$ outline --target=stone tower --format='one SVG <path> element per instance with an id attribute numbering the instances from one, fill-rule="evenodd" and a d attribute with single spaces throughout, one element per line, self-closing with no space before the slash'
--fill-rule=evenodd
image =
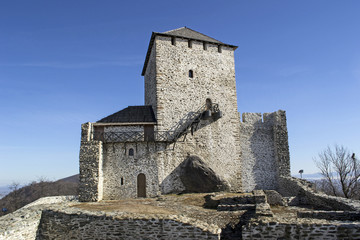
<path id="1" fill-rule="evenodd" d="M 159 179 L 163 186 L 163 191 L 168 192 L 174 186 L 179 184 L 170 184 L 165 181 L 176 181 L 177 177 L 172 178 L 168 177 L 175 168 L 184 161 L 187 155 L 196 155 L 206 163 L 220 178 L 226 182 L 231 190 L 241 190 L 241 179 L 239 115 L 237 109 L 237 102 L 234 59 L 234 52 L 237 47 L 232 45 L 226 44 L 188 28 L 185 27 L 162 33 L 153 33 L 150 42 L 142 74 L 145 79 L 145 105 L 152 105 L 157 121 L 157 131 L 168 131 L 175 128 L 183 121 L 187 121 L 187 116 L 196 111 L 208 103 L 216 104 L 223 115 L 217 121 L 209 120 L 202 120 L 192 136 L 187 136 L 186 141 L 177 145 L 174 150 L 172 159 L 163 159 L 158 161 L 159 167 Z M 164 185 L 173 186 L 168 188 Z"/>

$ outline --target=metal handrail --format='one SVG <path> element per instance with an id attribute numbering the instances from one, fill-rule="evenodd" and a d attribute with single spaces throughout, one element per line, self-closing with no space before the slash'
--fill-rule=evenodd
<path id="1" fill-rule="evenodd" d="M 96 129 L 93 133 L 93 140 L 97 140 L 105 142 L 133 142 L 146 141 L 150 142 L 154 141 L 161 142 L 169 142 L 169 140 L 174 133 L 173 131 L 154 131 L 154 134 L 145 134 L 144 131 L 109 131 L 111 132 L 103 131 L 96 131 Z"/>

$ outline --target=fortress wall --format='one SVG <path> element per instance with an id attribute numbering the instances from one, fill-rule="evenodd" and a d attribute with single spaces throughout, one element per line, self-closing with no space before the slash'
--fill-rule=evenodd
<path id="1" fill-rule="evenodd" d="M 278 177 L 284 175 L 290 174 L 290 163 L 287 136 L 286 120 L 284 111 L 279 110 L 279 111 L 271 113 L 244 113 L 242 115 L 242 122 L 240 122 L 240 126 L 241 132 L 240 137 L 241 147 L 242 171 L 243 191 L 250 191 L 255 189 L 276 190 L 278 187 Z"/>
<path id="2" fill-rule="evenodd" d="M 108 200 L 126 198 L 137 198 L 137 176 L 141 173 L 145 174 L 146 180 L 146 197 L 153 197 L 159 195 L 158 171 L 156 158 L 158 150 L 162 149 L 162 144 L 158 144 L 142 142 L 136 143 L 108 143 L 104 144 L 103 155 L 103 171 L 104 179 L 103 183 L 104 191 L 104 200 Z M 134 156 L 129 156 L 129 149 L 132 148 L 134 152 Z"/>
<path id="3" fill-rule="evenodd" d="M 335 225 L 331 224 L 314 224 L 304 223 L 290 224 L 274 222 L 269 222 L 265 223 L 255 223 L 246 225 L 243 227 L 242 234 L 243 239 L 254 239 L 252 240 L 260 239 L 258 240 L 265 239 L 360 239 L 360 225 L 355 223 L 353 224 L 351 223 Z"/>
<path id="4" fill-rule="evenodd" d="M 240 124 L 241 133 L 240 138 L 242 154 L 241 154 L 243 169 L 242 167 L 243 191 L 251 191 L 255 189 L 276 189 L 277 182 L 276 177 L 277 169 L 276 171 L 275 157 L 273 131 L 272 122 L 270 121 L 262 122 L 262 115 L 259 113 L 242 113 L 242 121 Z"/>
<path id="5" fill-rule="evenodd" d="M 41 220 L 39 226 L 39 230 L 36 239 L 215 239 L 220 239 L 220 230 L 211 231 L 205 227 L 197 227 L 192 224 L 186 222 L 182 222 L 178 220 L 153 218 L 151 219 L 136 219 L 132 218 L 122 219 L 118 219 L 112 216 L 100 216 L 81 214 L 69 214 L 48 210 L 43 211 Z"/>
<path id="6" fill-rule="evenodd" d="M 272 113 L 273 117 L 270 117 L 271 121 L 273 121 L 275 152 L 277 166 L 278 176 L 285 177 L 290 177 L 290 156 L 288 138 L 286 112 L 282 110 L 278 110 L 277 112 Z"/>
<path id="7" fill-rule="evenodd" d="M 76 200 L 76 196 L 54 196 L 50 197 L 44 197 L 37 200 L 15 211 L 4 216 L 0 217 L 0 240 L 28 240 L 35 239 L 36 237 L 42 213 L 42 211 L 50 206 L 55 206 L 65 207 Z"/>
<path id="8" fill-rule="evenodd" d="M 91 139 L 92 124 L 89 122 L 82 124 L 81 127 L 81 141 L 87 142 L 85 141 L 90 141 Z"/>
<path id="9" fill-rule="evenodd" d="M 80 170 L 79 179 L 79 201 L 97 201 L 102 199 L 102 180 L 103 176 L 102 172 L 103 150 L 103 145 L 101 141 L 91 140 L 90 131 L 92 124 L 86 123 L 82 125 L 82 139 L 80 147 L 79 166 Z"/>

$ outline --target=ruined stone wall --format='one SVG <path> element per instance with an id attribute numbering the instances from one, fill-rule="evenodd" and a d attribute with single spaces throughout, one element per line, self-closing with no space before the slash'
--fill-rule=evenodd
<path id="1" fill-rule="evenodd" d="M 243 227 L 242 234 L 243 239 L 286 239 L 360 239 L 360 225 L 355 223 L 355 224 L 350 223 L 346 224 L 333 225 L 327 224 L 311 224 L 307 223 L 299 224 L 291 224 L 272 222 L 266 223 L 255 223 L 246 225 Z"/>
<path id="2" fill-rule="evenodd" d="M 311 210 L 313 211 L 301 211 L 297 212 L 297 217 L 300 218 L 304 218 L 321 219 L 343 221 L 359 221 L 360 219 L 360 212 L 356 211 L 315 211 Z"/>
<path id="3" fill-rule="evenodd" d="M 312 206 L 317 209 L 328 210 L 351 211 L 360 211 L 360 202 L 355 200 L 348 199 L 340 197 L 330 196 L 322 193 L 318 193 L 314 191 L 311 184 L 305 180 L 292 177 L 279 177 L 279 193 L 287 197 L 291 196 L 296 197 L 288 205 L 308 205 Z"/>
<path id="4" fill-rule="evenodd" d="M 104 194 L 103 199 L 112 200 L 110 199 L 133 198 L 137 197 L 137 177 L 140 173 L 145 174 L 146 180 L 146 197 L 153 197 L 159 195 L 158 169 L 157 168 L 157 151 L 161 148 L 161 144 L 156 145 L 153 143 L 139 142 L 137 143 L 108 143 L 104 144 L 103 156 L 103 176 L 104 174 L 103 190 Z M 129 151 L 132 148 L 134 152 L 134 156 L 129 156 Z"/>
<path id="5" fill-rule="evenodd" d="M 212 232 L 195 226 L 191 224 L 169 219 L 158 219 L 154 218 L 150 219 L 118 219 L 112 216 L 100 216 L 81 214 L 68 214 L 60 212 L 47 210 L 42 212 L 42 217 L 39 226 L 39 230 L 36 239 L 215 239 L 220 239 L 219 232 Z"/>
<path id="6" fill-rule="evenodd" d="M 75 196 L 55 196 L 51 197 L 47 197 L 41 198 L 11 213 L 4 216 L 0 217 L 0 240 L 30 240 L 35 239 L 37 234 L 38 228 L 43 210 L 52 206 L 56 206 L 60 208 L 66 208 L 70 203 L 77 202 Z"/>
<path id="7" fill-rule="evenodd" d="M 240 137 L 243 167 L 242 172 L 243 189 L 246 191 L 250 191 L 254 189 L 272 189 L 276 190 L 278 187 L 279 176 L 288 176 L 290 173 L 290 164 L 288 142 L 287 137 L 286 117 L 284 111 L 279 110 L 279 111 L 272 113 L 264 113 L 263 116 L 259 113 L 243 113 L 240 125 L 241 133 Z"/>
<path id="8" fill-rule="evenodd" d="M 207 50 L 203 50 L 203 43 L 199 41 L 193 41 L 192 48 L 188 48 L 188 40 L 176 38 L 176 45 L 171 45 L 171 37 L 156 36 L 155 45 L 156 54 L 151 55 L 155 60 L 150 58 L 150 61 L 156 61 L 156 88 L 146 88 L 145 96 L 156 96 L 156 117 L 158 121 L 158 130 L 169 130 L 188 114 L 196 111 L 205 104 L 207 97 L 214 103 L 218 103 L 220 109 L 223 113 L 223 117 L 212 123 L 204 121 L 199 130 L 194 132 L 194 136 L 188 135 L 185 143 L 177 145 L 174 152 L 167 152 L 159 155 L 159 182 L 164 185 L 170 186 L 167 182 L 178 179 L 174 173 L 169 177 L 180 163 L 185 160 L 187 154 L 198 156 L 224 180 L 230 185 L 230 189 L 234 191 L 241 190 L 240 134 L 239 123 L 239 117 L 237 113 L 237 104 L 234 59 L 234 49 L 222 45 L 222 52 L 218 53 L 218 46 L 214 44 L 207 44 Z M 189 78 L 189 70 L 193 70 L 193 78 Z"/>
<path id="9" fill-rule="evenodd" d="M 241 134 L 240 138 L 241 144 L 243 167 L 242 171 L 243 187 L 244 191 L 251 191 L 255 189 L 274 189 L 276 186 L 276 173 L 277 173 L 275 161 L 273 130 L 272 122 L 268 121 L 262 121 L 262 115 L 259 113 L 243 113 L 242 117 L 242 121 L 240 124 Z"/>
<path id="10" fill-rule="evenodd" d="M 273 115 L 272 119 L 274 120 L 274 127 L 273 125 L 274 132 L 275 154 L 277 166 L 278 176 L 287 177 L 291 176 L 290 175 L 290 158 L 288 138 L 286 112 L 282 110 L 280 110 L 276 112 L 271 114 L 272 115 Z"/>
<path id="11" fill-rule="evenodd" d="M 103 152 L 102 154 L 103 146 L 102 141 L 97 141 L 91 140 L 90 131 L 92 124 L 87 123 L 82 125 L 82 139 L 80 147 L 79 166 L 80 170 L 79 181 L 79 201 L 97 201 L 102 199 L 102 185 L 103 179 L 102 170 Z"/>

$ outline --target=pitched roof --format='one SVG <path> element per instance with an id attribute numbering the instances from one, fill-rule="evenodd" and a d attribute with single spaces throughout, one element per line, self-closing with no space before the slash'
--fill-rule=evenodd
<path id="1" fill-rule="evenodd" d="M 149 59 L 152 47 L 156 36 L 174 36 L 187 39 L 200 41 L 212 43 L 225 46 L 231 47 L 235 50 L 237 46 L 226 44 L 208 36 L 196 31 L 186 27 L 182 27 L 180 28 L 161 33 L 155 32 L 153 32 L 150 40 L 148 48 L 146 57 L 141 75 L 144 76 Z"/>
<path id="2" fill-rule="evenodd" d="M 151 122 L 155 123 L 156 119 L 153 111 L 152 106 L 130 106 L 126 108 L 108 116 L 96 122 L 99 123 L 132 123 L 147 122 Z"/>

